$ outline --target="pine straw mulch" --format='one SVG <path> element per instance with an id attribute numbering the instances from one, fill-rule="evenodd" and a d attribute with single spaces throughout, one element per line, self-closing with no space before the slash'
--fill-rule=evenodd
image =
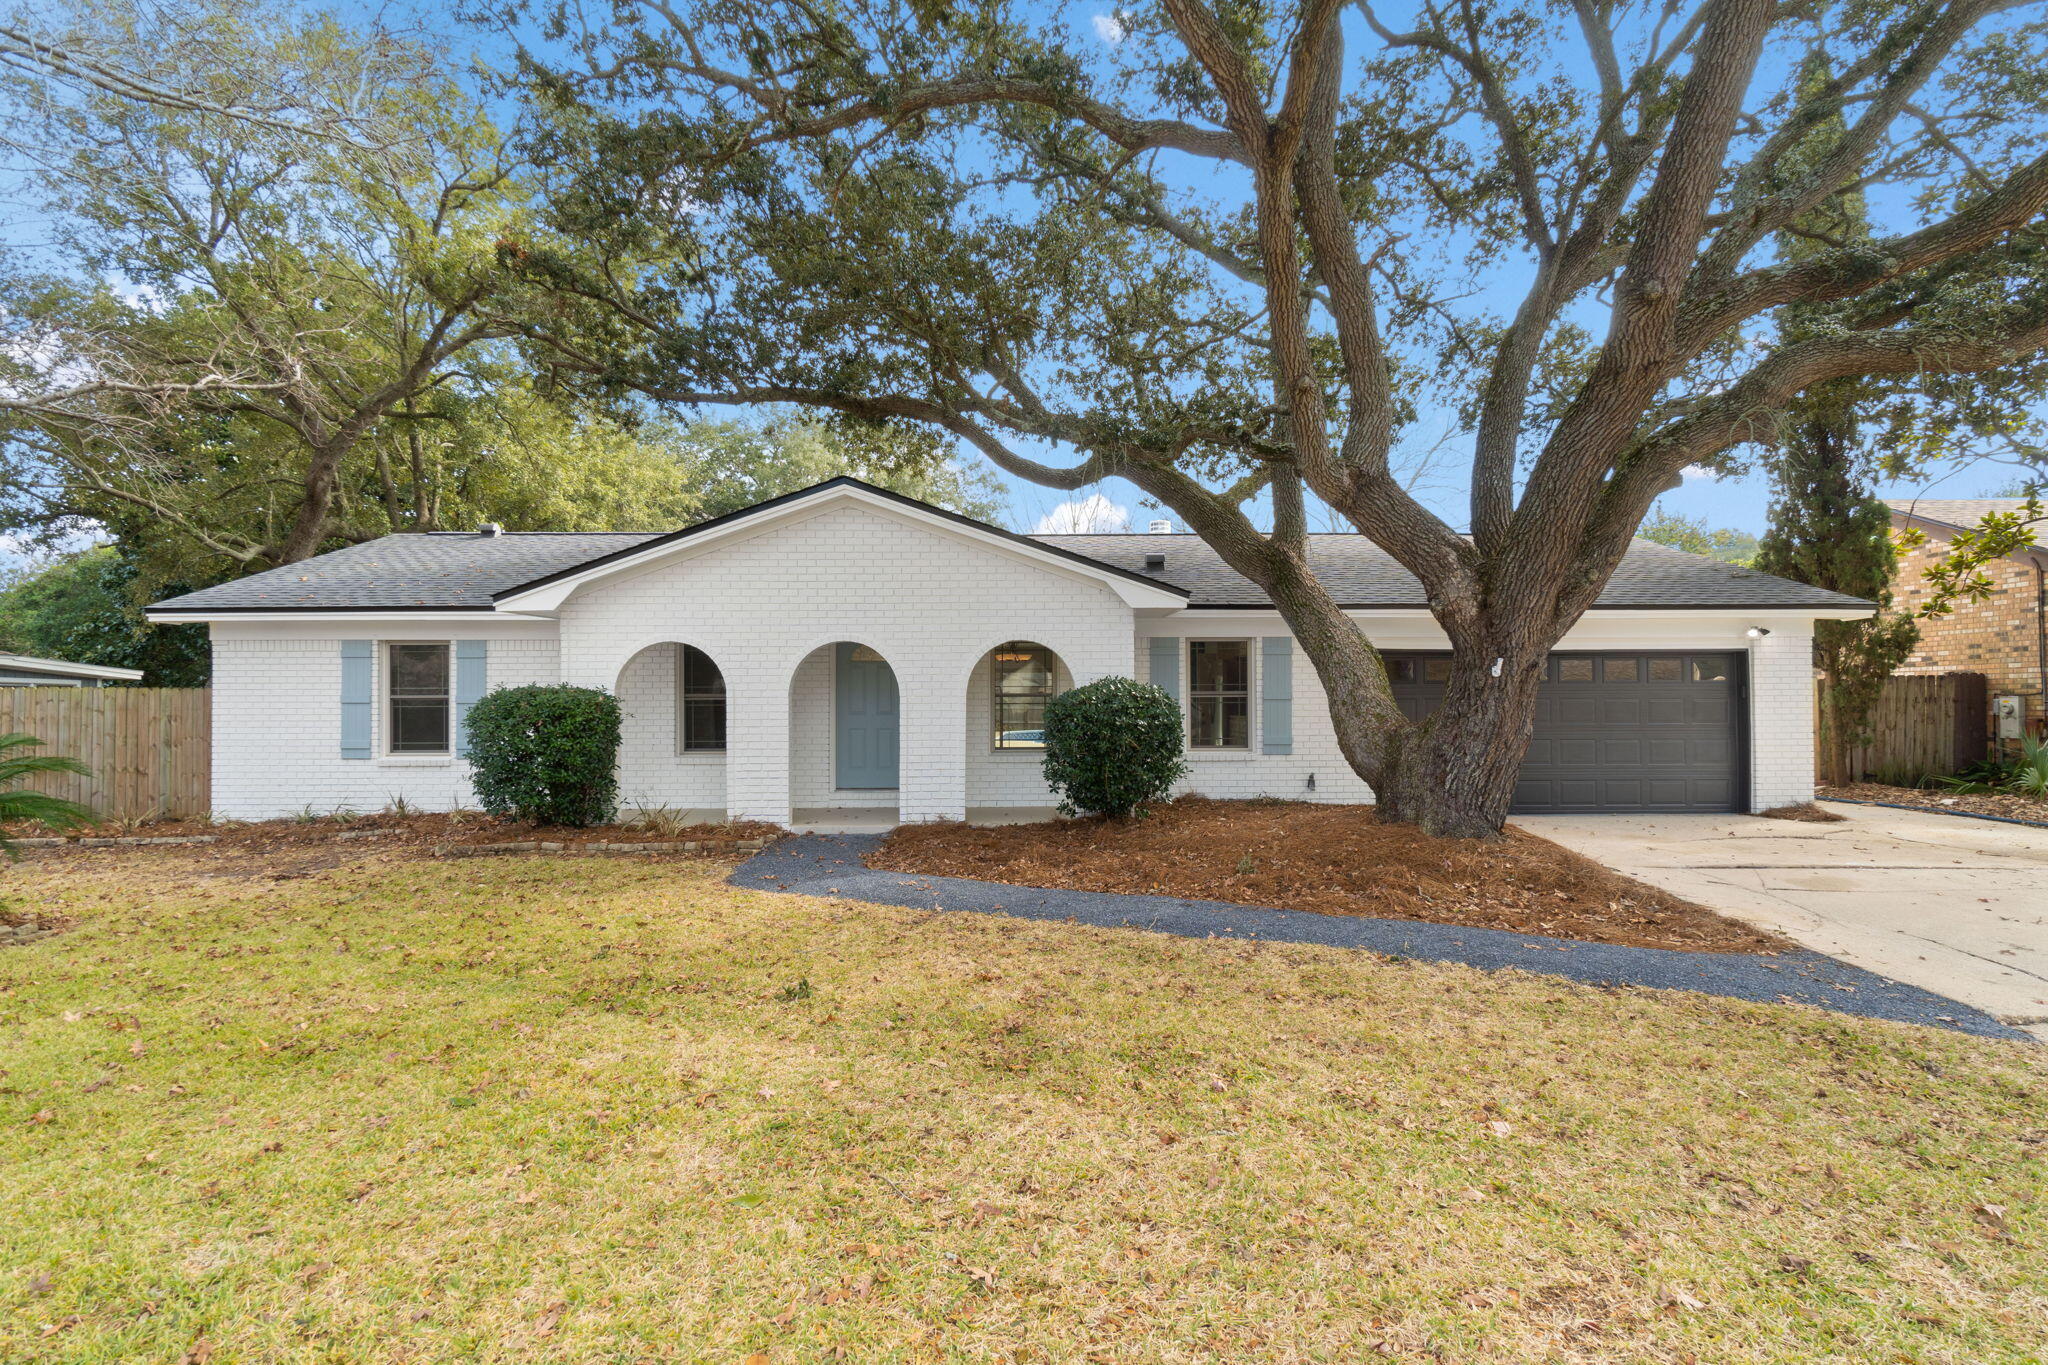
<path id="1" fill-rule="evenodd" d="M 1124 821 L 1095 818 L 986 828 L 946 823 L 904 826 L 867 860 L 874 868 L 1056 888 L 1169 895 L 1332 914 L 1421 920 L 1596 942 L 1694 951 L 1776 953 L 1793 944 L 1611 870 L 1597 862 L 1511 826 L 1502 842 L 1447 839 L 1376 821 L 1372 807 L 1275 802 L 1233 802 L 1190 797 L 1154 807 L 1148 818 Z"/>
<path id="2" fill-rule="evenodd" d="M 1865 782 L 1822 788 L 1817 792 L 1822 798 L 1909 806 L 1969 815 L 1988 815 L 2048 826 L 2048 802 L 2017 793 L 1959 793 L 1937 788 L 1911 788 Z"/>
<path id="3" fill-rule="evenodd" d="M 491 844 L 532 840 L 566 844 L 692 842 L 715 846 L 679 856 L 738 858 L 745 855 L 731 846 L 740 840 L 773 838 L 785 832 L 776 826 L 757 822 L 682 825 L 661 821 L 577 828 L 545 826 L 473 812 L 385 812 L 358 814 L 347 813 L 254 822 L 177 820 L 108 823 L 84 829 L 57 831 L 19 825 L 5 830 L 11 836 L 122 837 L 215 836 L 211 844 L 82 847 L 77 844 L 23 849 L 23 855 L 87 856 L 96 854 L 175 853 L 232 865 L 235 870 L 273 870 L 282 875 L 297 875 L 386 852 L 422 857 L 443 846 Z"/>

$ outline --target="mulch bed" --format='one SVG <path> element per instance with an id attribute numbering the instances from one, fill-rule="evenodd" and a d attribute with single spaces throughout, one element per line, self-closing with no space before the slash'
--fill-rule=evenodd
<path id="1" fill-rule="evenodd" d="M 1841 823 L 1848 817 L 1810 802 L 1771 808 L 1760 813 L 1762 817 L 1804 823 Z"/>
<path id="2" fill-rule="evenodd" d="M 1819 789 L 1821 798 L 1921 807 L 1954 813 L 1995 816 L 2048 826 L 2048 802 L 2016 793 L 1965 794 L 1934 788 L 1909 788 L 1866 782 Z"/>
<path id="3" fill-rule="evenodd" d="M 1168 895 L 1331 914 L 1420 920 L 1607 943 L 1698 951 L 1774 953 L 1794 945 L 1619 873 L 1513 826 L 1503 841 L 1439 839 L 1407 826 L 1379 824 L 1372 807 L 1185 798 L 1154 808 L 1148 818 L 1125 821 L 1091 819 L 984 828 L 955 824 L 912 825 L 897 830 L 868 861 L 876 868 L 1055 888 Z"/>
<path id="4" fill-rule="evenodd" d="M 174 820 L 102 825 L 86 829 L 58 831 L 22 826 L 6 830 L 12 836 L 45 837 L 58 832 L 70 839 L 167 839 L 211 836 L 212 843 L 116 847 L 111 852 L 166 851 L 243 863 L 261 857 L 298 873 L 388 851 L 422 857 L 443 850 L 508 843 L 545 842 L 571 853 L 602 845 L 697 843 L 690 856 L 744 856 L 740 842 L 775 838 L 784 832 L 777 826 L 752 821 L 726 824 L 603 826 L 581 829 L 550 827 L 475 813 L 382 813 L 254 822 Z M 96 853 L 106 846 L 71 844 L 22 850 L 26 853 Z"/>

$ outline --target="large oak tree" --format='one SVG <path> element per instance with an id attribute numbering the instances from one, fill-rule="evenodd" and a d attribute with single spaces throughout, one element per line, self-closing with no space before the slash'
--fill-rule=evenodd
<path id="1" fill-rule="evenodd" d="M 1842 379 L 1993 371 L 2025 364 L 2048 342 L 2040 9 L 1982 0 L 1531 2 L 1423 0 L 1397 10 L 1320 0 L 1291 5 L 1165 0 L 1076 24 L 1037 7 L 854 0 L 618 0 L 504 15 L 525 42 L 524 79 L 546 109 L 531 155 L 554 172 L 555 226 L 595 252 L 595 265 L 535 251 L 528 264 L 577 304 L 529 334 L 562 377 L 687 405 L 783 403 L 946 431 L 1013 475 L 1065 490 L 1120 476 L 1171 509 L 1276 602 L 1322 679 L 1345 757 L 1377 791 L 1383 816 L 1462 836 L 1498 832 L 1527 739 L 1544 655 L 1596 599 L 1654 498 L 1684 469 L 1766 441 L 1801 392 Z M 1455 657 L 1442 709 L 1416 724 L 1396 709 L 1378 653 L 1308 564 L 1304 536 L 1318 502 L 1417 576 Z M 1469 525 L 1461 530 L 1404 490 L 1400 463 L 1419 413 L 1456 412 L 1469 448 Z M 1871 224 L 1783 258 L 1777 243 L 1842 194 L 1864 195 Z"/>

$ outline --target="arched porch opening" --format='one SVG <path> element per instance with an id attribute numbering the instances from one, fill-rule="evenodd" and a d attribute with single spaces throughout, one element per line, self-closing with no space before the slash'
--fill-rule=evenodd
<path id="1" fill-rule="evenodd" d="M 624 820 L 652 814 L 684 823 L 720 822 L 726 818 L 726 690 L 724 670 L 712 653 L 685 641 L 662 641 L 639 649 L 621 668 L 614 688 L 623 712 L 619 765 L 620 815 Z"/>
<path id="2" fill-rule="evenodd" d="M 813 649 L 799 662 L 791 678 L 789 704 L 789 770 L 792 819 L 796 825 L 891 828 L 897 823 L 902 779 L 901 693 L 895 667 L 880 651 L 859 641 L 839 640 Z"/>

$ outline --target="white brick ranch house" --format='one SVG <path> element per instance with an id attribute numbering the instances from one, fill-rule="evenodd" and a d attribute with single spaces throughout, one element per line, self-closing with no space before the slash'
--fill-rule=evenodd
<path id="1" fill-rule="evenodd" d="M 1153 680 L 1182 700 L 1193 793 L 1353 802 L 1372 799 L 1340 757 L 1317 678 L 1263 595 L 1192 535 L 1016 535 L 844 477 L 672 534 L 442 532 L 394 535 L 152 605 L 152 621 L 207 623 L 213 644 L 213 808 L 221 817 L 266 818 L 307 810 L 375 810 L 398 798 L 427 810 L 472 804 L 461 718 L 488 689 L 543 681 L 607 687 L 624 703 L 621 803 L 783 823 L 854 808 L 913 822 L 1051 804 L 1035 741 L 1046 696 L 1109 674 Z M 1527 811 L 1756 811 L 1812 796 L 1812 621 L 1868 615 L 1857 600 L 1639 541 L 1593 608 L 1555 651 L 1516 805 Z M 1402 704 L 1421 715 L 1443 677 L 1446 644 L 1414 579 L 1359 535 L 1314 536 L 1310 555 L 1323 579 L 1390 659 Z"/>

